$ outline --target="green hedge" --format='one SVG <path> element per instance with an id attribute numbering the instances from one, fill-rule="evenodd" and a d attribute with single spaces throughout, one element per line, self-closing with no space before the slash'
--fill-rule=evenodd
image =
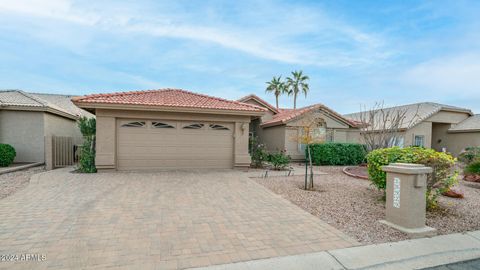
<path id="1" fill-rule="evenodd" d="M 366 155 L 366 151 L 365 146 L 361 144 L 347 143 L 325 143 L 321 144 L 311 144 L 312 160 L 315 165 L 357 165 L 365 161 Z"/>
<path id="2" fill-rule="evenodd" d="M 11 145 L 7 144 L 0 144 L 0 167 L 6 167 L 13 163 L 14 159 L 16 155 L 16 151 L 15 150 Z"/>

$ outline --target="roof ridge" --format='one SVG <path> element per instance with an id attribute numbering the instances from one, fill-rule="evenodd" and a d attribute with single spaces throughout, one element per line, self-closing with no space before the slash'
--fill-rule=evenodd
<path id="1" fill-rule="evenodd" d="M 259 108 L 263 110 L 265 109 L 261 107 L 251 104 L 240 102 L 238 101 L 225 99 L 217 97 L 211 96 L 204 94 L 196 93 L 188 90 L 180 89 L 168 89 L 171 91 L 179 91 L 195 95 L 208 98 L 212 98 L 217 100 L 231 103 L 249 106 L 255 108 Z M 159 91 L 161 91 L 160 89 Z"/>
<path id="2" fill-rule="evenodd" d="M 138 90 L 133 91 L 116 92 L 100 94 L 94 94 L 77 97 L 73 97 L 72 100 L 81 102 L 82 99 L 92 98 L 99 97 L 105 97 L 122 96 L 139 94 L 159 92 L 172 92 L 176 91 L 185 93 L 201 97 L 214 99 L 220 101 L 249 107 L 257 109 L 266 110 L 265 108 L 251 104 L 241 102 L 232 100 L 225 99 L 204 94 L 197 93 L 187 90 L 176 88 L 162 88 L 158 89 Z"/>
<path id="3" fill-rule="evenodd" d="M 25 92 L 22 90 L 17 90 L 17 92 L 28 98 L 29 98 L 41 104 L 42 106 L 47 107 L 49 106 L 48 102 L 45 101 L 38 97 L 36 97 L 32 94 Z"/>

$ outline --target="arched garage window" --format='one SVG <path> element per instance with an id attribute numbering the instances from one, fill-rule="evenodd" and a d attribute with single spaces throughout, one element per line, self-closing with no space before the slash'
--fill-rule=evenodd
<path id="1" fill-rule="evenodd" d="M 123 124 L 122 123 L 122 127 L 132 127 L 139 128 L 147 126 L 145 125 L 147 124 L 143 121 L 132 121 L 134 122 L 130 122 Z"/>
<path id="2" fill-rule="evenodd" d="M 230 129 L 222 125 L 216 124 L 211 124 L 209 125 L 210 129 L 217 130 L 228 130 Z"/>
<path id="3" fill-rule="evenodd" d="M 168 129 L 175 128 L 175 127 L 169 124 L 161 122 L 153 121 L 152 124 L 152 128 L 166 128 Z"/>
<path id="4" fill-rule="evenodd" d="M 202 129 L 204 126 L 204 124 L 198 123 L 192 123 L 194 124 L 187 125 L 182 128 L 184 129 Z"/>

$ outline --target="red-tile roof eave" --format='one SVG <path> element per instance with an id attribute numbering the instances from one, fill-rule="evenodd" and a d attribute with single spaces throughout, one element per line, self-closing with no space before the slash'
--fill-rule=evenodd
<path id="1" fill-rule="evenodd" d="M 162 89 L 158 90 L 133 91 L 127 92 L 120 92 L 105 94 L 98 94 L 88 95 L 81 97 L 75 97 L 71 99 L 76 105 L 83 106 L 102 105 L 110 105 L 114 106 L 119 105 L 135 105 L 151 107 L 180 108 L 203 109 L 208 109 L 224 111 L 231 111 L 254 112 L 261 113 L 267 111 L 265 108 L 245 103 L 223 99 L 179 89 Z M 190 104 L 180 104 L 185 100 L 174 100 L 174 102 L 169 104 L 162 104 L 163 99 L 156 102 L 146 102 L 144 95 L 153 94 L 158 94 L 160 99 L 170 98 L 175 98 L 177 93 L 180 95 L 185 95 L 190 100 Z M 129 96 L 133 96 L 130 101 L 126 100 Z M 209 102 L 215 105 L 209 106 Z M 135 98 L 141 100 L 136 102 Z M 221 103 L 216 106 L 215 103 Z M 195 98 L 199 98 L 199 100 L 195 100 Z M 174 93 L 172 97 L 172 92 Z"/>
<path id="2" fill-rule="evenodd" d="M 102 105 L 107 106 L 121 107 L 124 106 L 138 106 L 156 108 L 169 108 L 173 109 L 173 108 L 196 109 L 207 109 L 219 111 L 230 111 L 234 112 L 236 111 L 241 112 L 264 113 L 267 109 L 261 108 L 258 110 L 238 109 L 224 108 L 204 106 L 197 106 L 175 105 L 152 105 L 140 103 L 126 103 L 118 104 L 120 103 L 98 102 L 90 102 L 74 101 L 74 104 L 82 108 L 92 108 L 93 106 L 88 105 L 98 105 L 98 107 L 102 107 Z"/>
<path id="3" fill-rule="evenodd" d="M 345 118 L 336 112 L 322 104 L 315 104 L 310 106 L 309 106 L 298 109 L 281 109 L 281 112 L 275 117 L 271 120 L 260 125 L 263 127 L 267 127 L 284 124 L 288 123 L 288 122 L 297 118 L 306 113 L 315 109 L 323 108 L 323 109 L 337 118 L 348 124 L 352 127 L 357 127 L 356 123 L 353 122 Z"/>

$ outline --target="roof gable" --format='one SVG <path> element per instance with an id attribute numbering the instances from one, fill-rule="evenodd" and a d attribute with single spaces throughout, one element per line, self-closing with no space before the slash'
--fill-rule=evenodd
<path id="1" fill-rule="evenodd" d="M 273 117 L 273 119 L 265 122 L 260 125 L 263 127 L 267 127 L 279 125 L 286 124 L 302 117 L 308 113 L 316 110 L 320 110 L 326 114 L 334 119 L 351 127 L 356 127 L 356 124 L 354 122 L 350 121 L 331 109 L 322 104 L 316 104 L 309 106 L 298 109 L 280 109 L 279 113 Z"/>
<path id="2" fill-rule="evenodd" d="M 72 119 L 76 119 L 80 116 L 92 116 L 91 114 L 75 106 L 71 101 L 71 97 L 72 96 L 29 93 L 19 90 L 2 90 L 0 93 L 0 106 L 11 109 L 20 110 L 24 110 L 43 111 L 55 114 Z M 55 99 L 50 98 L 55 96 Z"/>
<path id="3" fill-rule="evenodd" d="M 243 97 L 238 100 L 240 102 L 246 102 L 250 100 L 253 100 L 262 106 L 276 114 L 280 112 L 273 106 L 264 100 L 254 94 L 250 94 L 250 95 Z"/>
<path id="4" fill-rule="evenodd" d="M 263 113 L 266 109 L 253 105 L 219 98 L 191 92 L 179 89 L 159 89 L 157 90 L 136 91 L 126 92 L 122 92 L 103 94 L 96 94 L 79 97 L 72 99 L 74 103 L 82 107 L 98 107 L 98 105 L 123 105 L 142 106 L 160 108 L 164 107 L 171 108 L 209 109 L 223 111 L 234 111 L 250 113 Z"/>

